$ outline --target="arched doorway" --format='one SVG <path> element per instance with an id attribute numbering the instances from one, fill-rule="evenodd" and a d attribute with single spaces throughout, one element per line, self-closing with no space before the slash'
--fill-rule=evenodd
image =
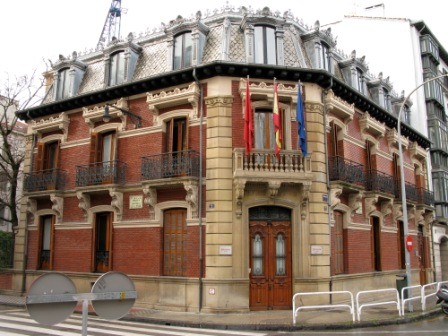
<path id="1" fill-rule="evenodd" d="M 292 288 L 291 235 L 291 210 L 286 208 L 274 206 L 262 206 L 249 209 L 250 257 L 250 310 L 270 310 L 291 309 Z"/>

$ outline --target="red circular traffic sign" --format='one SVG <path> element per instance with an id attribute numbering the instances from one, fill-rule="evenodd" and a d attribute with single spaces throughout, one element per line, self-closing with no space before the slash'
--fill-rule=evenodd
<path id="1" fill-rule="evenodd" d="M 409 252 L 412 252 L 413 248 L 413 242 L 412 237 L 408 235 L 407 237 L 406 235 L 406 239 L 405 241 L 406 247 Z"/>

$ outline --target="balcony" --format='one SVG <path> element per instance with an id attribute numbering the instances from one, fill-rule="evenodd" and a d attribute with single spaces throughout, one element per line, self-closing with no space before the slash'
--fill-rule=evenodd
<path id="1" fill-rule="evenodd" d="M 199 177 L 199 153 L 192 150 L 187 151 L 164 153 L 142 157 L 141 170 L 141 176 L 142 180 L 152 180 L 179 177 Z"/>
<path id="2" fill-rule="evenodd" d="M 123 162 L 115 160 L 116 161 L 99 162 L 83 166 L 76 166 L 76 186 L 79 187 L 94 185 L 105 184 L 117 184 L 121 185 L 125 183 L 126 169 L 126 164 Z"/>
<path id="3" fill-rule="evenodd" d="M 396 189 L 394 180 L 392 176 L 381 172 L 376 170 L 366 171 L 366 190 L 370 191 L 387 193 L 390 194 L 395 195 Z"/>
<path id="4" fill-rule="evenodd" d="M 65 170 L 55 169 L 49 169 L 25 174 L 24 183 L 24 190 L 27 192 L 33 192 L 47 190 L 64 190 L 65 188 L 67 172 Z"/>
<path id="5" fill-rule="evenodd" d="M 430 206 L 434 206 L 434 196 L 433 192 L 423 188 L 417 188 L 417 200 L 418 204 L 422 204 Z"/>
<path id="6" fill-rule="evenodd" d="M 329 175 L 330 181 L 338 181 L 347 183 L 351 184 L 355 184 L 359 186 L 364 186 L 366 182 L 363 165 L 344 158 L 339 156 L 329 157 Z"/>
<path id="7" fill-rule="evenodd" d="M 304 158 L 301 151 L 293 150 L 282 150 L 278 159 L 274 150 L 265 150 L 255 149 L 249 155 L 241 147 L 234 150 L 234 178 L 244 183 L 248 182 L 261 183 L 274 183 L 280 185 L 284 183 L 304 184 L 309 185 L 313 177 L 311 166 L 311 154 Z"/>

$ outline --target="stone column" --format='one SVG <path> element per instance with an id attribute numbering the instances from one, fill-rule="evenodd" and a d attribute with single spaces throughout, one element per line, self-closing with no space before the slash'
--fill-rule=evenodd
<path id="1" fill-rule="evenodd" d="M 232 139 L 232 108 L 233 96 L 221 96 L 217 97 L 206 98 L 207 112 L 206 153 L 206 224 L 206 279 L 227 279 L 232 277 L 232 255 L 222 253 L 222 250 L 232 246 L 232 229 L 233 209 L 232 194 L 233 196 Z"/>

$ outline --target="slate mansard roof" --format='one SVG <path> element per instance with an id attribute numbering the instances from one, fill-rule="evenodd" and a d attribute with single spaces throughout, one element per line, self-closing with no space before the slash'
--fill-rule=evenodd
<path id="1" fill-rule="evenodd" d="M 60 57 L 46 76 L 51 78 L 65 67 L 75 68 L 79 81 L 76 91 L 68 98 L 57 100 L 53 88 L 49 89 L 42 104 L 16 113 L 23 120 L 39 119 L 45 116 L 125 97 L 175 86 L 188 84 L 196 80 L 203 80 L 217 76 L 245 77 L 249 75 L 253 79 L 272 79 L 315 83 L 326 89 L 331 89 L 338 96 L 392 128 L 397 127 L 397 118 L 383 108 L 373 99 L 369 91 L 361 93 L 352 87 L 340 67 L 355 62 L 365 69 L 367 81 L 383 83 L 386 87 L 393 88 L 388 78 L 384 80 L 382 76 L 377 77 L 370 74 L 364 57 L 358 58 L 354 50 L 349 57 L 336 48 L 336 43 L 329 29 L 321 30 L 318 21 L 312 28 L 306 25 L 289 11 L 283 13 L 271 11 L 268 7 L 258 10 L 242 7 L 236 8 L 228 5 L 220 10 L 197 12 L 195 16 L 187 19 L 180 16 L 156 29 L 136 36 L 129 34 L 127 38 L 122 40 L 115 39 L 103 48 L 84 53 L 73 53 L 71 57 Z M 256 24 L 271 25 L 283 34 L 283 59 L 281 65 L 257 64 L 248 55 L 245 28 Z M 186 31 L 194 31 L 199 32 L 200 55 L 196 55 L 197 59 L 193 66 L 179 70 L 172 70 L 172 50 L 173 36 Z M 116 51 L 125 49 L 135 60 L 133 75 L 123 83 L 115 86 L 107 86 L 105 59 Z M 316 67 L 313 61 L 312 49 L 316 40 L 321 40 L 330 47 L 335 61 L 334 70 L 330 72 Z M 429 140 L 408 125 L 401 123 L 402 133 L 424 148 L 428 148 L 430 144 Z"/>

